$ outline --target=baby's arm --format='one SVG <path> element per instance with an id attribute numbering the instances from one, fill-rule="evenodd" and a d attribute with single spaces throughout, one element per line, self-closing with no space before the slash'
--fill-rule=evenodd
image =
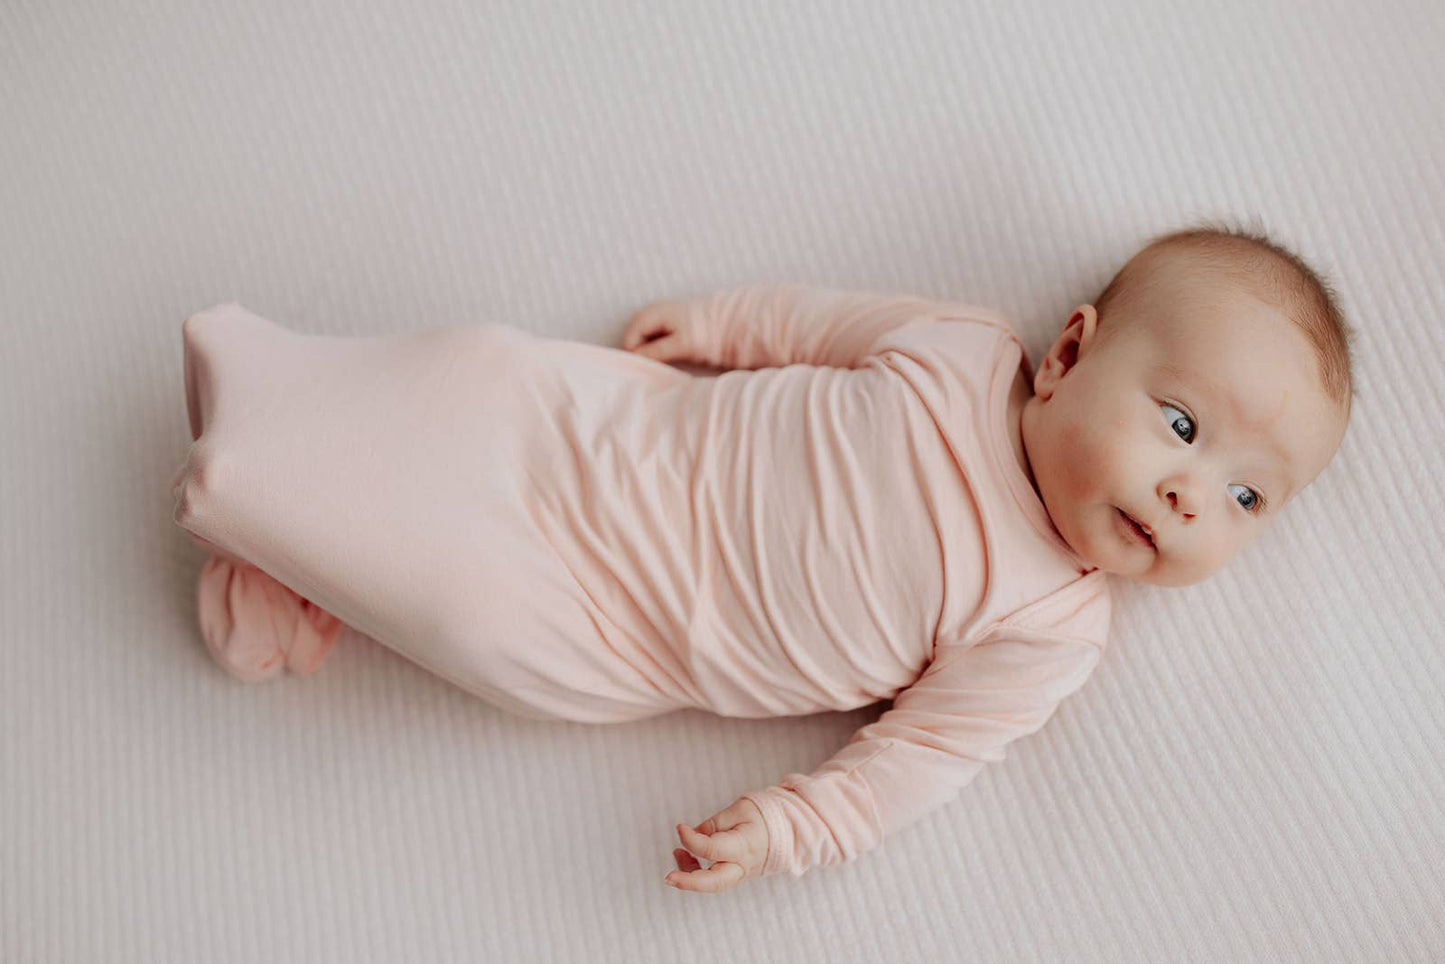
<path id="1" fill-rule="evenodd" d="M 878 846 L 885 837 L 954 798 L 986 763 L 1003 760 L 1007 743 L 1041 728 L 1063 699 L 1081 687 L 1101 657 L 1100 638 L 1108 617 L 1108 597 L 1102 594 L 1075 598 L 1078 636 L 1061 627 L 1034 628 L 1025 622 L 1001 622 L 973 646 L 943 645 L 918 681 L 897 696 L 892 707 L 873 723 L 860 729 L 837 754 L 810 775 L 789 774 L 774 787 L 742 796 L 760 809 L 770 840 L 760 876 L 787 873 L 797 877 L 809 868 L 847 862 Z"/>
<path id="2" fill-rule="evenodd" d="M 688 300 L 655 302 L 633 316 L 624 335 L 624 347 L 668 362 L 681 360 L 721 369 L 780 367 L 796 363 L 847 368 L 858 367 L 878 339 L 903 325 L 940 320 L 959 306 L 918 297 L 795 285 L 755 285 Z M 658 338 L 656 351 L 648 349 L 648 339 Z"/>

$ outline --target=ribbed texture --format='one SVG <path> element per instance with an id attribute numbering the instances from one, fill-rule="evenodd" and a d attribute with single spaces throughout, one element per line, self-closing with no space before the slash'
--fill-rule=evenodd
<path id="1" fill-rule="evenodd" d="M 0 4 L 0 764 L 0 961 L 453 961 L 1432 961 L 1445 949 L 1445 631 L 1440 362 L 1445 353 L 1441 4 L 1273 3 L 794 4 L 377 2 Z M 1147 235 L 1210 215 L 1255 218 L 1331 276 L 1360 332 L 1355 419 L 1340 457 L 1266 535 L 1212 582 L 1190 589 L 1121 591 L 1110 649 L 1084 689 L 953 803 L 848 868 L 749 884 L 718 899 L 666 889 L 673 822 L 701 820 L 744 790 L 817 765 L 876 712 L 745 722 L 688 713 L 613 728 L 517 721 L 349 632 L 316 675 L 248 688 L 209 662 L 193 618 L 200 553 L 172 523 L 168 483 L 187 444 L 178 324 L 199 307 L 231 300 L 314 333 L 362 334 L 498 319 L 543 333 L 615 345 L 627 314 L 650 301 L 754 281 L 791 280 L 955 298 L 1004 310 L 1037 353 Z"/>

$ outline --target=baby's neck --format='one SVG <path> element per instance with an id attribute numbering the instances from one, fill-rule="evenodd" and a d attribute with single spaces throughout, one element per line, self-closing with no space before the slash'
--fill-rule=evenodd
<path id="1" fill-rule="evenodd" d="M 1033 394 L 1032 387 L 1021 367 L 1016 374 L 1009 397 L 1007 422 L 1011 442 L 1016 458 L 1026 477 L 1037 492 L 1037 484 L 1033 476 L 1023 439 L 1022 428 L 1022 417 L 1025 406 Z"/>

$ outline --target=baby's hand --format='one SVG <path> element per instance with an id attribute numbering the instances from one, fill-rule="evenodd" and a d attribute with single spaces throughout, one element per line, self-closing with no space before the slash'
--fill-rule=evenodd
<path id="1" fill-rule="evenodd" d="M 767 854 L 769 839 L 763 816 L 755 804 L 744 798 L 740 798 L 729 806 L 693 828 L 680 823 L 675 827 L 685 848 L 674 849 L 673 853 L 678 869 L 665 876 L 665 882 L 678 889 L 709 893 L 719 893 L 734 887 L 743 880 L 760 874 Z M 694 854 L 715 863 L 703 870 Z"/>
<path id="2" fill-rule="evenodd" d="M 667 363 L 681 361 L 707 365 L 708 361 L 702 357 L 702 344 L 694 326 L 690 324 L 686 302 L 674 300 L 664 300 L 652 303 L 632 316 L 624 330 L 622 345 L 624 349 Z"/>

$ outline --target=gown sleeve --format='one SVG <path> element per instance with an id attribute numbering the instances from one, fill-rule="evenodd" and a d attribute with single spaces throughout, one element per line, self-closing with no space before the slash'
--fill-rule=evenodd
<path id="1" fill-rule="evenodd" d="M 727 369 L 753 369 L 801 364 L 847 368 L 858 367 L 879 338 L 904 325 L 939 320 L 964 307 L 905 294 L 889 294 L 792 284 L 788 285 L 757 285 L 722 291 L 685 302 L 690 327 L 697 333 L 700 364 Z"/>
<path id="2" fill-rule="evenodd" d="M 1040 602 L 1061 602 L 1067 610 L 1062 621 L 1049 618 L 1036 605 L 994 625 L 974 643 L 940 645 L 925 671 L 878 720 L 858 730 L 838 753 L 811 774 L 791 773 L 766 790 L 742 795 L 760 808 L 768 831 L 769 844 L 762 876 L 786 873 L 798 877 L 812 867 L 846 863 L 879 846 L 886 836 L 952 800 L 986 763 L 1002 761 L 1009 742 L 1040 729 L 1064 698 L 1080 688 L 1101 658 L 1109 606 L 1102 573 L 1096 571 Z"/>

